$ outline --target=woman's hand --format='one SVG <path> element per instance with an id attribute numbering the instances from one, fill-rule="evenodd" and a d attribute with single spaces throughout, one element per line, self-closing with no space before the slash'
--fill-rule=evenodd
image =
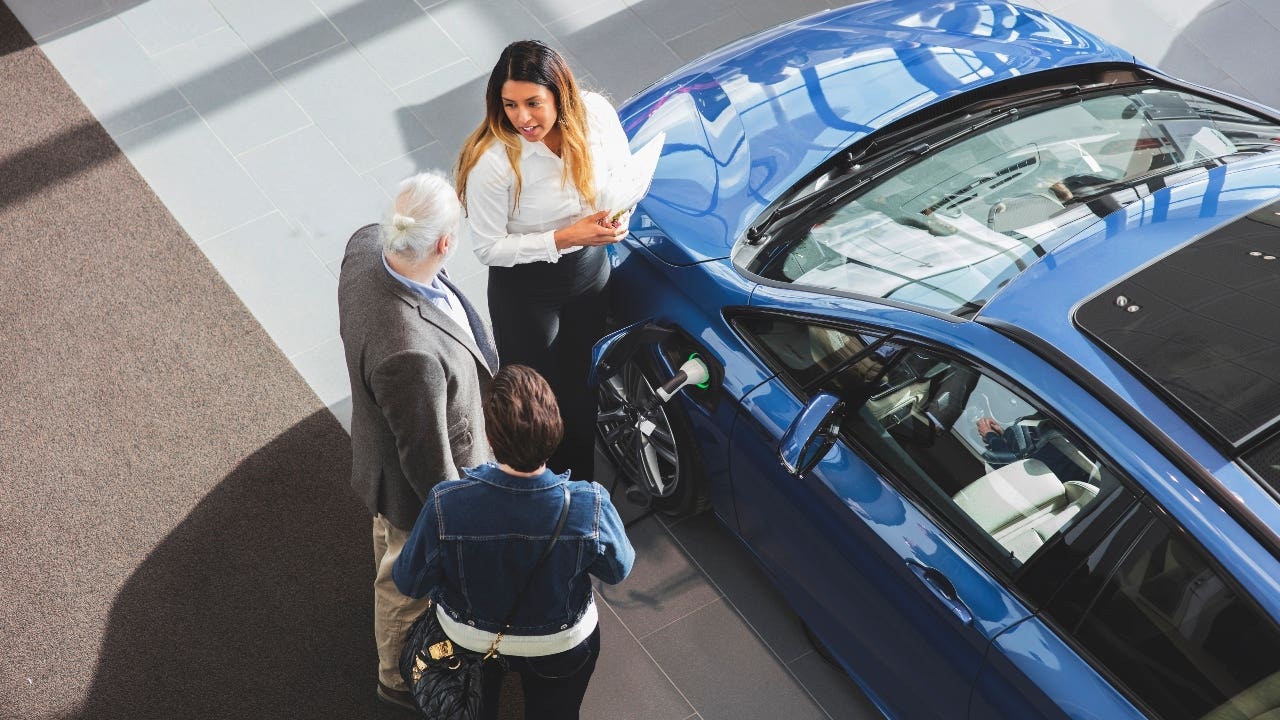
<path id="1" fill-rule="evenodd" d="M 612 244 L 626 236 L 628 229 L 626 216 L 611 224 L 609 220 L 610 210 L 595 213 L 555 232 L 554 237 L 557 248 L 562 249 L 577 246 L 591 246 Z"/>

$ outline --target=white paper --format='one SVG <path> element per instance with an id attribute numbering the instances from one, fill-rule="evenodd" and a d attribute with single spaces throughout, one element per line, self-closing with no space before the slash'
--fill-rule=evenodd
<path id="1" fill-rule="evenodd" d="M 597 198 L 597 207 L 613 212 L 611 219 L 615 219 L 624 213 L 633 209 L 648 192 L 665 140 L 665 133 L 659 133 L 631 156 L 628 161 L 613 171 Z"/>

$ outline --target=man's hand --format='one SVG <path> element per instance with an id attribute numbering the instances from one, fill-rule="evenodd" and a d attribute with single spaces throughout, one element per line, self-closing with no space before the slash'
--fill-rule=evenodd
<path id="1" fill-rule="evenodd" d="M 985 439 L 989 433 L 995 433 L 999 435 L 1003 432 L 1003 428 L 995 419 L 988 417 L 983 417 L 977 420 L 977 428 L 980 435 Z"/>

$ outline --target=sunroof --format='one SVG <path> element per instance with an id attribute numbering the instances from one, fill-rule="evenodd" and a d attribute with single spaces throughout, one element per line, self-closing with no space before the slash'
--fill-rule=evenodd
<path id="1" fill-rule="evenodd" d="M 1235 449 L 1268 430 L 1280 420 L 1280 205 L 1278 201 L 1198 239 L 1120 282 L 1082 305 L 1075 314 L 1076 323 L 1118 358 L 1135 369 L 1158 392 L 1172 398 L 1184 413 Z"/>

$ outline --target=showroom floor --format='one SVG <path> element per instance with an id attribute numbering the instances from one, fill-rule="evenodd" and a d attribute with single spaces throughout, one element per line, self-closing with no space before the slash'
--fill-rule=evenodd
<path id="1" fill-rule="evenodd" d="M 818 0 L 410 0 L 3 0 L 317 395 L 346 424 L 350 394 L 337 323 L 336 280 L 344 244 L 354 229 L 379 219 L 398 180 L 418 170 L 449 167 L 462 138 L 478 122 L 483 79 L 503 45 L 533 36 L 564 50 L 585 84 L 621 101 L 687 60 L 744 35 L 830 6 Z M 639 558 L 633 578 L 600 594 L 610 611 L 601 613 L 611 643 L 601 662 L 584 715 L 654 719 L 875 718 L 869 702 L 816 654 L 799 625 L 745 554 L 706 516 L 669 525 L 647 518 L 631 527 Z M 1280 37 L 1280 4 L 1259 0 L 1025 0 L 1091 29 L 1174 75 L 1280 107 L 1280 82 L 1271 62 L 1260 62 Z M 451 259 L 450 272 L 471 298 L 484 305 L 485 269 L 465 250 Z"/>

